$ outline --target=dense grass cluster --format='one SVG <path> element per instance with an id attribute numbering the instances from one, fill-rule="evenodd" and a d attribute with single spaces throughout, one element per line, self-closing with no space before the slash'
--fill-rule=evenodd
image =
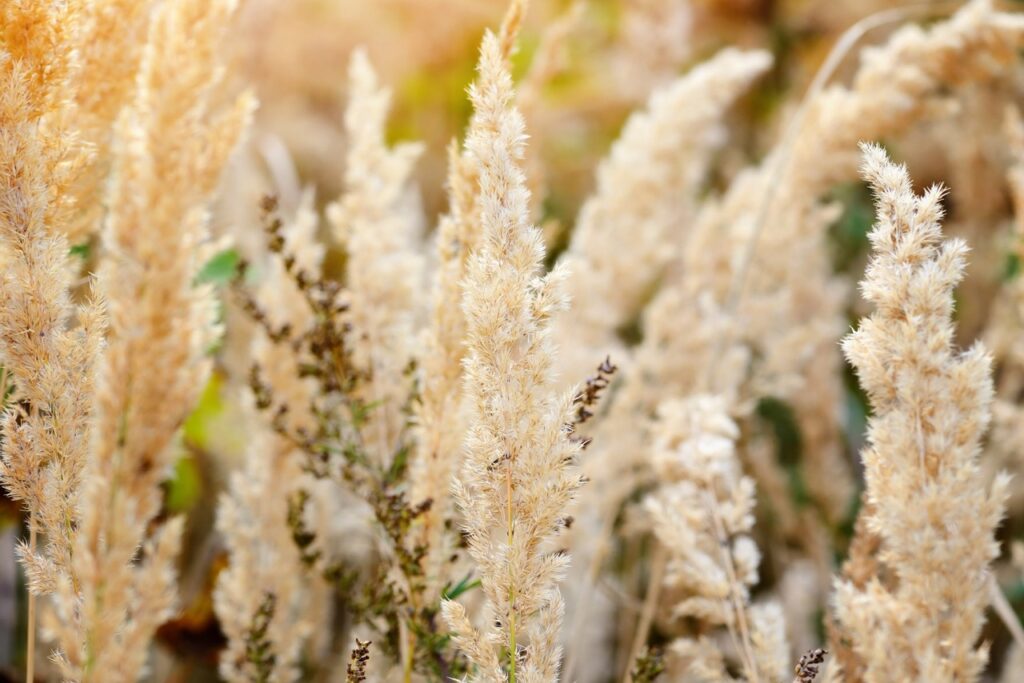
<path id="1" fill-rule="evenodd" d="M 84 683 L 361 681 L 870 683 L 1024 681 L 1024 165 L 1024 15 L 977 0 L 952 8 L 882 3 L 602 0 L 569 2 L 378 0 L 0 0 L 0 538 L 0 596 L 18 594 L 0 613 L 0 678 Z"/>

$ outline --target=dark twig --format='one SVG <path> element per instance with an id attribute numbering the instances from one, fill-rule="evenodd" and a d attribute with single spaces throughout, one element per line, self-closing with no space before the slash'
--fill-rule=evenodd
<path id="1" fill-rule="evenodd" d="M 820 666 L 824 660 L 824 656 L 828 654 L 827 650 L 820 648 L 816 648 L 804 654 L 800 659 L 794 671 L 796 675 L 794 679 L 793 683 L 813 683 L 819 671 Z"/>
<path id="2" fill-rule="evenodd" d="M 366 680 L 366 667 L 369 660 L 369 647 L 372 641 L 362 641 L 356 638 L 356 646 L 352 651 L 349 665 L 348 663 L 346 683 L 361 683 Z"/>

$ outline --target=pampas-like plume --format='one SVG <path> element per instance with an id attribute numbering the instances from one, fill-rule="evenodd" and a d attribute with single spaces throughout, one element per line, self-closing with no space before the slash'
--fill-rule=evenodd
<path id="1" fill-rule="evenodd" d="M 631 116 L 608 156 L 598 168 L 596 192 L 582 207 L 569 249 L 563 259 L 569 270 L 569 292 L 574 303 L 572 314 L 558 316 L 557 336 L 562 347 L 576 349 L 567 359 L 566 375 L 574 381 L 610 352 L 619 358 L 616 330 L 637 315 L 652 289 L 686 239 L 686 228 L 696 212 L 697 197 L 713 153 L 724 140 L 721 121 L 726 110 L 772 62 L 767 52 L 727 49 L 650 97 L 646 109 Z"/>
<path id="2" fill-rule="evenodd" d="M 794 139 L 784 139 L 751 185 L 736 182 L 725 200 L 724 224 L 738 226 L 745 241 L 751 228 L 762 231 L 738 316 L 748 325 L 750 342 L 764 359 L 755 370 L 761 384 L 792 401 L 804 436 L 805 470 L 812 493 L 834 522 L 842 517 L 852 493 L 851 479 L 841 448 L 836 406 L 842 393 L 840 359 L 834 349 L 845 324 L 846 283 L 832 276 L 826 234 L 834 216 L 819 205 L 820 197 L 836 183 L 856 178 L 858 141 L 888 139 L 930 114 L 951 85 L 988 80 L 1013 58 L 1024 39 L 1024 17 L 994 10 L 991 0 L 975 0 L 960 8 L 952 18 L 927 28 L 911 24 L 896 31 L 884 45 L 864 49 L 859 69 L 850 86 L 835 85 L 810 95 Z"/>
<path id="3" fill-rule="evenodd" d="M 994 358 L 996 370 L 996 395 L 992 408 L 992 425 L 982 464 L 991 477 L 1002 468 L 1015 475 L 1023 469 L 1024 461 L 1024 408 L 1017 399 L 1024 384 L 1024 337 L 1020 334 L 1024 323 L 1024 278 L 1014 276 L 1004 283 L 992 306 L 982 339 Z M 1006 172 L 1007 184 L 1011 200 L 1014 219 L 1011 246 L 1012 251 L 1019 264 L 1024 256 L 1024 120 L 1016 106 L 1009 106 L 1004 113 L 1003 139 L 1009 156 L 1010 165 Z M 1020 511 L 1024 502 L 1024 492 L 1015 487 L 1010 493 L 1006 510 L 1011 516 Z"/>
<path id="4" fill-rule="evenodd" d="M 666 277 L 666 283 L 647 309 L 642 347 L 635 353 L 637 372 L 645 384 L 633 393 L 649 404 L 672 395 L 666 388 L 684 391 L 709 373 L 716 391 L 733 390 L 733 378 L 739 374 L 741 398 L 770 395 L 792 402 L 803 439 L 803 467 L 811 495 L 834 524 L 843 518 L 853 493 L 853 481 L 840 439 L 838 406 L 841 397 L 840 358 L 834 347 L 845 323 L 846 283 L 833 275 L 826 239 L 827 227 L 837 217 L 832 207 L 821 205 L 821 196 L 836 183 L 856 177 L 856 142 L 861 139 L 879 139 L 899 134 L 926 115 L 950 84 L 986 79 L 997 65 L 1010 60 L 1024 33 L 1021 17 L 994 11 L 990 2 L 975 0 L 948 20 L 928 28 L 908 26 L 897 31 L 885 45 L 868 50 L 851 86 L 836 85 L 811 95 L 793 139 L 785 138 L 762 165 L 739 174 L 721 199 L 704 201 L 680 266 Z M 762 492 L 771 497 L 773 506 L 786 512 L 793 504 L 761 475 L 773 473 L 770 462 L 757 473 Z M 756 230 L 762 230 L 754 260 L 747 268 L 741 257 Z M 754 359 L 741 357 L 742 348 L 752 348 Z M 698 341 L 692 330 L 700 330 L 708 342 Z M 795 509 L 785 515 L 796 520 Z"/>
<path id="5" fill-rule="evenodd" d="M 19 555 L 27 573 L 30 594 L 28 619 L 27 678 L 34 676 L 35 596 L 51 593 L 61 584 L 74 587 L 76 566 L 72 559 L 79 488 L 87 454 L 93 366 L 102 339 L 98 308 L 89 305 L 78 312 L 79 327 L 69 328 L 77 312 L 70 299 L 71 274 L 65 230 L 73 207 L 66 189 L 73 180 L 73 170 L 81 164 L 81 152 L 65 125 L 71 107 L 66 94 L 73 71 L 78 5 L 41 2 L 4 3 L 0 10 L 0 254 L 4 270 L 0 288 L 0 355 L 5 372 L 14 380 L 21 401 L 6 410 L 3 417 L 3 450 L 0 479 L 12 499 L 20 501 L 29 513 L 30 543 L 19 546 Z M 77 632 L 58 634 L 58 647 L 73 648 L 78 644 Z M 41 552 L 35 545 L 40 532 L 46 541 Z"/>
<path id="6" fill-rule="evenodd" d="M 411 466 L 411 500 L 416 504 L 430 499 L 431 504 L 422 516 L 419 530 L 422 545 L 428 549 L 424 561 L 427 599 L 437 599 L 444 584 L 443 567 L 452 554 L 451 542 L 445 533 L 445 524 L 451 517 L 451 482 L 457 466 L 467 428 L 462 389 L 466 323 L 462 309 L 463 287 L 470 256 L 476 249 L 481 237 L 480 208 L 477 201 L 478 169 L 476 160 L 468 149 L 460 148 L 453 142 L 449 149 L 448 195 L 449 209 L 439 222 L 436 239 L 437 267 L 429 327 L 426 331 L 421 359 L 420 399 L 416 412 L 417 431 L 416 454 Z M 511 3 L 498 33 L 503 57 L 507 61 L 515 45 L 524 9 L 523 1 Z M 484 122 L 480 112 L 474 112 L 469 125 L 468 138 L 477 136 Z"/>
<path id="7" fill-rule="evenodd" d="M 621 4 L 621 44 L 615 54 L 610 71 L 621 97 L 640 100 L 650 91 L 669 82 L 692 54 L 695 40 L 696 9 L 693 3 L 686 0 L 630 0 Z"/>
<path id="8" fill-rule="evenodd" d="M 82 3 L 78 43 L 78 66 L 74 83 L 75 107 L 73 124 L 81 142 L 88 146 L 88 157 L 78 173 L 71 188 L 76 202 L 76 215 L 64 230 L 72 244 L 81 244 L 100 228 L 104 208 L 103 193 L 112 162 L 113 125 L 132 95 L 145 38 L 151 4 L 151 0 L 90 0 Z"/>
<path id="9" fill-rule="evenodd" d="M 229 156 L 246 125 L 254 103 L 244 95 L 223 108 L 215 105 L 225 76 L 216 49 L 234 11 L 233 0 L 184 0 L 160 5 L 153 13 L 132 102 L 118 123 L 118 144 L 108 220 L 102 236 L 107 256 L 99 275 L 99 289 L 106 301 L 110 324 L 108 343 L 98 368 L 93 436 L 75 553 L 80 585 L 62 594 L 63 611 L 53 629 L 71 629 L 76 622 L 83 639 L 78 649 L 64 651 L 61 663 L 66 676 L 81 681 L 134 681 L 140 676 L 153 632 L 170 611 L 175 601 L 175 559 L 182 521 L 178 519 L 155 531 L 149 528 L 163 501 L 160 485 L 174 463 L 174 436 L 206 381 L 211 366 L 207 351 L 216 334 L 214 301 L 209 288 L 194 282 L 206 255 L 208 203 Z"/>
<path id="10" fill-rule="evenodd" d="M 61 94 L 69 76 L 74 15 L 69 7 L 42 3 L 6 3 L 0 10 L 0 21 L 7 31 L 0 35 L 0 173 L 0 242 L 5 272 L 0 290 L 0 338 L 3 364 L 20 391 L 25 411 L 12 406 L 3 416 L 4 447 L 0 478 L 13 499 L 22 501 L 29 512 L 31 532 L 44 531 L 49 543 L 48 556 L 24 554 L 33 593 L 52 592 L 60 572 L 71 572 L 71 544 L 75 514 L 74 503 L 88 444 L 80 436 L 88 430 L 91 371 L 99 340 L 94 310 L 88 317 L 90 324 L 72 332 L 67 329 L 76 312 L 68 296 L 71 278 L 67 243 L 60 230 L 68 211 L 62 189 L 68 181 L 68 164 L 77 154 L 69 135 L 48 125 L 65 116 Z"/>
<path id="11" fill-rule="evenodd" d="M 377 463 L 389 463 L 403 436 L 406 419 L 403 410 L 411 388 L 407 373 L 415 351 L 415 326 L 420 315 L 424 264 L 417 252 L 421 219 L 410 191 L 409 177 L 414 163 L 423 150 L 420 144 L 408 143 L 389 148 L 384 137 L 391 92 L 381 86 L 365 52 L 358 49 L 352 56 L 349 69 L 350 95 L 344 121 L 349 147 L 346 157 L 345 194 L 326 210 L 336 238 L 347 251 L 346 287 L 350 297 L 348 319 L 354 334 L 350 344 L 355 365 L 368 379 L 356 392 L 371 412 L 363 430 L 363 439 Z"/>
<path id="12" fill-rule="evenodd" d="M 470 94 L 481 124 L 467 144 L 479 164 L 480 209 L 483 234 L 478 251 L 470 257 L 464 298 L 468 344 L 465 385 L 470 424 L 465 469 L 455 485 L 455 496 L 465 516 L 465 531 L 486 599 L 484 627 L 476 629 L 463 606 L 448 600 L 442 610 L 456 641 L 476 667 L 479 681 L 557 681 L 560 656 L 558 641 L 563 606 L 556 584 L 569 559 L 563 552 L 553 552 L 550 543 L 563 525 L 563 517 L 581 481 L 573 466 L 579 447 L 565 428 L 571 421 L 572 392 L 561 396 L 555 392 L 548 318 L 563 302 L 556 290 L 560 272 L 540 277 L 543 249 L 539 231 L 528 223 L 528 194 L 519 164 L 523 151 L 523 121 L 512 105 L 513 89 L 499 39 L 488 31 L 482 44 L 478 79 Z M 508 663 L 502 662 L 502 648 L 509 652 Z"/>
<path id="13" fill-rule="evenodd" d="M 790 665 L 781 606 L 774 603 L 751 606 L 750 589 L 758 580 L 759 549 L 749 535 L 753 527 L 755 498 L 754 481 L 743 475 L 735 446 L 740 430 L 726 411 L 727 402 L 720 396 L 698 395 L 688 399 L 668 401 L 659 406 L 659 430 L 655 444 L 655 464 L 664 485 L 646 499 L 646 505 L 657 538 L 670 553 L 664 583 L 686 596 L 673 608 L 673 618 L 695 618 L 712 627 L 725 627 L 746 681 L 783 681 Z M 709 640 L 678 639 L 671 648 L 700 680 L 730 681 L 723 659 Z"/>
<path id="14" fill-rule="evenodd" d="M 585 468 L 594 483 L 582 492 L 580 531 L 573 540 L 577 557 L 584 559 L 573 570 L 589 572 L 581 581 L 570 582 L 579 595 L 570 666 L 579 662 L 585 619 L 596 623 L 590 633 L 599 633 L 602 619 L 587 619 L 597 599 L 592 594 L 595 563 L 606 549 L 612 521 L 619 512 L 620 503 L 634 488 L 637 465 L 646 453 L 646 425 L 661 400 L 693 390 L 694 382 L 676 381 L 678 374 L 664 369 L 686 364 L 692 371 L 705 366 L 697 359 L 724 330 L 701 320 L 696 326 L 673 321 L 670 343 L 664 343 L 653 334 L 646 337 L 633 365 L 617 338 L 618 328 L 638 314 L 661 276 L 680 268 L 679 253 L 691 240 L 688 223 L 697 211 L 697 195 L 713 153 L 724 137 L 721 119 L 728 107 L 771 63 L 766 53 L 727 49 L 652 96 L 645 110 L 632 116 L 598 172 L 596 193 L 584 205 L 568 251 L 562 261 L 569 266 L 569 289 L 574 306 L 571 314 L 556 315 L 556 335 L 561 347 L 573 350 L 561 361 L 570 379 L 585 376 L 596 360 L 608 354 L 626 366 L 622 385 L 606 417 L 596 425 L 595 447 L 588 452 Z M 672 389 L 652 388 L 663 374 L 672 379 Z"/>
<path id="15" fill-rule="evenodd" d="M 978 468 L 979 443 L 988 423 L 992 388 L 989 356 L 979 343 L 963 353 L 953 349 L 953 289 L 962 277 L 966 247 L 961 240 L 943 240 L 940 226 L 942 189 L 934 187 L 915 197 L 907 170 L 891 162 L 881 147 L 864 145 L 862 173 L 876 193 L 877 220 L 870 237 L 875 252 L 862 285 L 863 296 L 877 308 L 842 345 L 875 409 L 868 428 L 869 445 L 863 450 L 869 530 L 881 538 L 880 562 L 895 576 L 894 587 L 884 587 L 876 578 L 861 589 L 846 581 L 837 584 L 836 613 L 856 653 L 865 661 L 864 681 L 976 681 L 987 659 L 987 649 L 976 645 L 988 602 L 989 562 L 999 554 L 993 535 L 1001 516 L 1008 480 L 998 476 L 990 493 Z"/>
<path id="16" fill-rule="evenodd" d="M 430 500 L 431 504 L 422 517 L 418 532 L 427 551 L 424 566 L 427 588 L 433 598 L 438 596 L 444 583 L 443 568 L 451 553 L 451 544 L 446 537 L 444 526 L 451 515 L 450 488 L 466 432 L 466 419 L 462 396 L 462 365 L 466 324 L 461 307 L 462 285 L 469 259 L 479 240 L 479 223 L 476 202 L 476 166 L 473 159 L 452 144 L 449 151 L 448 189 L 450 204 L 449 211 L 439 222 L 437 237 L 438 264 L 433 292 L 434 299 L 422 357 L 421 399 L 417 407 L 417 428 L 416 455 L 411 466 L 411 500 L 415 503 Z"/>

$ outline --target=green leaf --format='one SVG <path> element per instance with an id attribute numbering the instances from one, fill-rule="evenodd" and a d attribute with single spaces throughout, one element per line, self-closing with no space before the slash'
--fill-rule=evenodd
<path id="1" fill-rule="evenodd" d="M 801 464 L 802 450 L 802 438 L 795 413 L 790 405 L 784 401 L 773 397 L 765 397 L 759 400 L 756 410 L 758 416 L 767 422 L 775 436 L 777 460 L 787 474 L 790 496 L 798 506 L 803 507 L 812 502 Z"/>
<path id="2" fill-rule="evenodd" d="M 178 514 L 186 512 L 193 508 L 202 496 L 202 478 L 197 463 L 191 455 L 186 454 L 177 461 L 173 474 L 167 484 L 166 506 L 169 514 Z"/>
<path id="3" fill-rule="evenodd" d="M 385 483 L 390 484 L 398 483 L 405 472 L 409 453 L 409 449 L 405 447 L 401 447 L 396 453 L 392 461 L 389 469 L 385 477 Z"/>
<path id="4" fill-rule="evenodd" d="M 756 409 L 756 414 L 767 422 L 775 435 L 778 451 L 778 460 L 785 465 L 796 465 L 800 460 L 802 449 L 800 430 L 795 413 L 790 405 L 784 401 L 773 397 L 763 397 L 758 402 Z"/>
<path id="5" fill-rule="evenodd" d="M 69 250 L 69 255 L 81 258 L 83 261 L 88 259 L 91 252 L 91 245 L 88 241 L 80 244 L 72 246 Z"/>
<path id="6" fill-rule="evenodd" d="M 874 222 L 874 206 L 870 191 L 865 183 L 849 183 L 835 188 L 831 194 L 831 199 L 841 204 L 843 210 L 839 218 L 829 229 L 829 239 L 834 268 L 842 272 L 848 272 L 859 265 L 859 260 L 868 250 L 870 246 L 868 236 Z"/>
<path id="7" fill-rule="evenodd" d="M 343 446 L 341 452 L 346 461 L 352 464 L 367 467 L 370 465 L 368 458 L 364 455 L 355 443 L 348 443 Z M 327 449 L 328 453 L 332 452 L 332 449 Z"/>
<path id="8" fill-rule="evenodd" d="M 1013 252 L 1011 252 L 1006 255 L 1002 277 L 1003 281 L 1010 281 L 1014 279 L 1019 275 L 1021 268 L 1020 260 L 1017 254 Z"/>
<path id="9" fill-rule="evenodd" d="M 225 285 L 234 278 L 241 257 L 235 249 L 229 248 L 217 253 L 202 267 L 196 277 L 196 283 L 201 284 Z"/>
<path id="10" fill-rule="evenodd" d="M 1019 581 L 1004 588 L 1004 592 L 1009 602 L 1014 603 L 1024 601 L 1024 581 Z"/>
<path id="11" fill-rule="evenodd" d="M 442 593 L 442 598 L 446 600 L 452 600 L 457 598 L 464 593 L 480 586 L 481 582 L 479 579 L 471 580 L 471 574 L 468 574 L 453 587 L 446 586 Z"/>
<path id="12" fill-rule="evenodd" d="M 192 412 L 186 419 L 183 426 L 183 435 L 185 440 L 202 447 L 207 443 L 208 433 L 215 420 L 222 415 L 225 409 L 225 402 L 221 392 L 224 381 L 220 374 L 214 373 L 210 378 Z"/>
<path id="13" fill-rule="evenodd" d="M 373 410 L 382 405 L 383 401 L 380 400 L 368 402 L 364 402 L 358 399 L 354 399 L 350 404 L 350 410 L 351 420 L 353 428 L 358 429 L 365 425 L 366 421 Z"/>

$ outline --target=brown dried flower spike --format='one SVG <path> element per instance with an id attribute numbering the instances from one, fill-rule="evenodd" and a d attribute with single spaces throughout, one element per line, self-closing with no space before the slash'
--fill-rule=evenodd
<path id="1" fill-rule="evenodd" d="M 813 683 L 819 671 L 819 667 L 823 663 L 825 655 L 829 652 L 822 648 L 815 648 L 802 655 L 797 665 L 794 670 L 795 676 L 793 683 Z"/>
<path id="2" fill-rule="evenodd" d="M 346 679 L 347 683 L 360 683 L 366 680 L 366 667 L 369 660 L 369 647 L 373 641 L 362 641 L 356 638 L 356 646 L 352 651 L 349 664 L 347 668 L 347 675 Z"/>

